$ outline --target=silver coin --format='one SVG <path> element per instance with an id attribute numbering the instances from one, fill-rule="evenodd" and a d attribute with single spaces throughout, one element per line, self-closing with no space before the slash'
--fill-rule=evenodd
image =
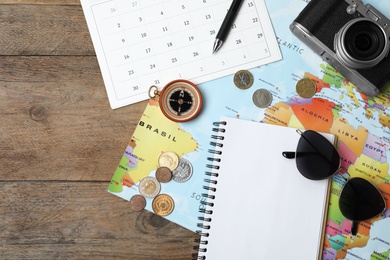
<path id="1" fill-rule="evenodd" d="M 149 176 L 147 176 L 142 179 L 139 184 L 139 190 L 140 194 L 146 198 L 153 198 L 158 194 L 159 194 L 161 187 L 160 183 L 158 182 L 156 178 Z"/>
<path id="2" fill-rule="evenodd" d="M 272 103 L 273 97 L 269 90 L 265 89 L 259 89 L 255 91 L 252 97 L 253 102 L 257 107 L 262 108 L 266 108 Z"/>
<path id="3" fill-rule="evenodd" d="M 193 173 L 193 169 L 192 165 L 187 159 L 181 158 L 180 158 L 178 166 L 173 172 L 173 180 L 177 182 L 184 182 L 188 181 L 191 177 Z"/>

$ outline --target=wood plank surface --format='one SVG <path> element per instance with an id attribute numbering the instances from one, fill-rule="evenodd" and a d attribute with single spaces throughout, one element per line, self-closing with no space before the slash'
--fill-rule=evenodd
<path id="1" fill-rule="evenodd" d="M 14 4 L 12 5 L 20 4 L 39 5 L 80 5 L 80 0 L 2 0 L 1 3 L 2 4 Z"/>
<path id="2" fill-rule="evenodd" d="M 134 259 L 175 259 L 179 260 L 190 259 L 192 254 L 191 245 L 195 245 L 194 241 L 196 235 L 156 215 L 146 211 L 135 213 L 128 209 L 128 202 L 125 202 L 106 192 L 106 182 L 21 182 L 7 183 L 1 182 L 0 187 L 0 207 L 1 213 L 0 230 L 0 259 Z"/>
<path id="3" fill-rule="evenodd" d="M 3 167 L 1 180 L 109 180 L 116 168 L 141 114 L 146 106 L 145 102 L 115 110 L 110 108 L 98 65 L 95 56 L 37 56 L 33 57 L 15 56 L 6 56 L 1 58 L 0 71 L 2 78 L 0 82 L 0 110 L 1 120 L 0 129 L 2 133 L 0 137 L 0 163 Z"/>
<path id="4" fill-rule="evenodd" d="M 45 4 L 41 5 L 24 5 L 0 4 L 0 55 L 93 55 L 95 54 L 83 12 L 80 5 L 49 5 Z"/>
<path id="5" fill-rule="evenodd" d="M 0 4 L 0 259 L 123 259 L 142 260 L 191 259 L 196 234 L 147 211 L 137 213 L 130 210 L 127 202 L 107 192 L 107 186 L 146 104 L 142 102 L 115 110 L 110 108 L 96 57 L 79 0 L 3 0 Z"/>

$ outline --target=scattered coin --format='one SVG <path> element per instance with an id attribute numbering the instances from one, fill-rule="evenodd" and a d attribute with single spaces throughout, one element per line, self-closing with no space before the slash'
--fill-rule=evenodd
<path id="1" fill-rule="evenodd" d="M 137 211 L 137 212 L 141 211 L 145 208 L 146 204 L 146 199 L 141 195 L 135 195 L 131 197 L 130 202 L 130 207 L 133 211 Z"/>
<path id="2" fill-rule="evenodd" d="M 247 89 L 251 87 L 254 81 L 253 75 L 247 70 L 240 70 L 236 72 L 234 76 L 234 83 L 238 88 L 243 89 Z"/>
<path id="3" fill-rule="evenodd" d="M 309 98 L 313 97 L 317 90 L 316 87 L 315 83 L 309 78 L 304 78 L 300 80 L 299 80 L 296 85 L 296 90 L 299 96 L 303 98 Z"/>
<path id="4" fill-rule="evenodd" d="M 160 194 L 153 199 L 152 204 L 152 208 L 155 213 L 160 216 L 166 216 L 172 213 L 172 212 L 174 208 L 174 203 L 173 198 L 166 194 Z"/>
<path id="5" fill-rule="evenodd" d="M 178 166 L 173 172 L 173 180 L 177 182 L 184 182 L 188 181 L 191 177 L 193 173 L 193 169 L 191 163 L 186 159 L 182 158 L 179 160 L 179 164 Z"/>
<path id="6" fill-rule="evenodd" d="M 165 183 L 169 182 L 172 178 L 172 171 L 167 167 L 159 167 L 156 171 L 156 178 L 159 182 L 164 183 Z"/>
<path id="7" fill-rule="evenodd" d="M 170 169 L 172 172 L 178 165 L 179 159 L 177 155 L 173 152 L 163 152 L 165 153 L 161 154 L 158 160 L 159 166 L 162 167 L 166 167 Z"/>
<path id="8" fill-rule="evenodd" d="M 262 108 L 266 108 L 272 103 L 273 97 L 271 93 L 266 89 L 259 89 L 255 91 L 252 97 L 253 102 L 257 107 Z"/>
<path id="9" fill-rule="evenodd" d="M 161 186 L 160 184 L 155 177 L 147 176 L 140 181 L 139 186 L 139 191 L 141 195 L 147 198 L 153 198 L 160 192 Z"/>

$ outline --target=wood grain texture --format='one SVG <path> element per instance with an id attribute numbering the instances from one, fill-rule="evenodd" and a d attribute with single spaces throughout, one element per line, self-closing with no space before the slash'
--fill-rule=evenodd
<path id="1" fill-rule="evenodd" d="M 0 4 L 0 259 L 97 259 L 174 260 L 191 259 L 196 234 L 147 211 L 137 213 L 130 210 L 127 202 L 107 192 L 107 187 L 128 142 L 146 105 L 144 101 L 114 111 L 110 107 L 100 71 L 79 0 L 3 0 Z"/>
<path id="2" fill-rule="evenodd" d="M 136 213 L 129 210 L 127 203 L 106 192 L 107 182 L 45 182 L 18 182 L 16 183 L 0 183 L 0 206 L 1 212 L 0 231 L 0 259 L 7 259 L 146 259 L 150 260 L 175 259 L 179 260 L 190 259 L 192 254 L 191 245 L 195 245 L 193 240 L 198 237 L 193 233 L 147 211 Z"/>
<path id="3" fill-rule="evenodd" d="M 80 5 L 10 5 L 0 4 L 0 55 L 95 55 L 92 43 L 82 9 Z"/>
<path id="4" fill-rule="evenodd" d="M 1 120 L 0 129 L 1 133 L 0 140 L 0 163 L 3 167 L 2 174 L 2 180 L 109 180 L 115 170 L 123 152 L 146 105 L 145 101 L 115 111 L 110 108 L 98 65 L 95 57 L 69 56 L 59 56 L 29 57 L 14 56 L 2 58 L 0 65 L 0 75 L 3 75 L 0 84 L 0 114 Z"/>
<path id="5" fill-rule="evenodd" d="M 1 3 L 2 4 L 9 4 L 16 5 L 20 4 L 27 5 L 80 5 L 80 0 L 2 0 Z"/>

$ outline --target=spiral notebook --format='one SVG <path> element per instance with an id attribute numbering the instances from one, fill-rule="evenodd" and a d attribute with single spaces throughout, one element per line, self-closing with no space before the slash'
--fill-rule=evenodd
<path id="1" fill-rule="evenodd" d="M 295 129 L 291 128 L 232 118 L 223 117 L 220 122 L 214 123 L 213 131 L 218 134 L 213 135 L 211 145 L 216 146 L 209 150 L 211 163 L 207 166 L 210 170 L 206 175 L 204 188 L 208 191 L 202 212 L 199 234 L 202 234 L 199 247 L 198 259 L 214 260 L 259 259 L 320 259 L 322 255 L 322 248 L 330 186 L 330 180 L 312 181 L 304 178 L 298 171 L 295 164 L 295 160 L 287 159 L 282 156 L 282 151 L 295 151 L 300 136 Z M 323 134 L 330 142 L 335 143 L 336 137 L 331 134 Z"/>

